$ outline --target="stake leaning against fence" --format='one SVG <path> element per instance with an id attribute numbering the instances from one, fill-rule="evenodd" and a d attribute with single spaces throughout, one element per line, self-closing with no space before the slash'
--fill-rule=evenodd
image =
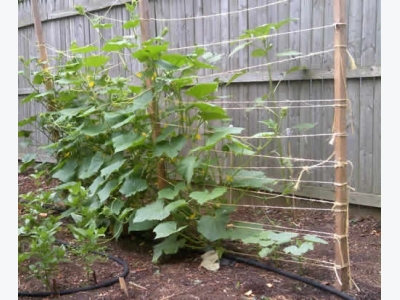
<path id="1" fill-rule="evenodd" d="M 351 287 L 350 264 L 348 242 L 348 216 L 349 204 L 347 174 L 347 144 L 346 123 L 347 103 L 348 105 L 346 86 L 346 22 L 346 17 L 345 0 L 334 0 L 334 21 L 335 25 L 334 30 L 334 96 L 336 100 L 335 106 L 334 123 L 334 146 L 336 166 L 335 167 L 335 201 L 334 205 L 335 211 L 335 266 L 340 284 L 339 289 L 346 291 Z"/>
<path id="2" fill-rule="evenodd" d="M 37 45 L 39 52 L 40 56 L 41 64 L 43 71 L 48 71 L 49 66 L 48 63 L 48 58 L 45 44 L 43 34 L 42 23 L 37 0 L 31 0 L 31 9 L 34 21 L 34 25 L 36 36 L 37 41 Z M 50 94 L 47 96 L 48 100 L 46 104 L 46 108 L 49 112 L 55 110 L 54 103 L 54 97 Z M 47 91 L 53 90 L 53 81 L 49 78 L 45 78 L 45 85 Z M 50 133 L 52 142 L 56 142 L 59 137 L 58 131 L 52 129 Z"/>
<path id="3" fill-rule="evenodd" d="M 142 43 L 148 40 L 150 36 L 149 19 L 149 7 L 148 0 L 140 0 L 139 3 L 140 25 L 141 33 L 141 41 Z M 160 134 L 159 113 L 159 109 L 157 100 L 153 97 L 148 110 L 151 119 L 152 133 L 152 138 L 154 144 L 157 138 Z M 161 158 L 157 165 L 157 186 L 159 190 L 163 189 L 167 185 L 166 176 L 166 172 L 165 165 Z M 146 86 L 151 88 L 151 79 L 146 79 Z"/>

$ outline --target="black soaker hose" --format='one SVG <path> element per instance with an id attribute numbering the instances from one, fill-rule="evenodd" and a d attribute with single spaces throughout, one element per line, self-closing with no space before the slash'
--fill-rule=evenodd
<path id="1" fill-rule="evenodd" d="M 289 278 L 305 283 L 321 290 L 329 292 L 338 296 L 343 299 L 348 300 L 356 300 L 343 292 L 337 290 L 332 287 L 324 285 L 316 281 L 285 271 L 278 269 L 256 260 L 246 258 L 224 253 L 223 257 L 229 260 L 233 260 L 234 261 L 243 263 L 269 271 L 271 271 Z"/>
<path id="2" fill-rule="evenodd" d="M 66 290 L 59 291 L 58 293 L 50 292 L 24 292 L 18 291 L 18 297 L 46 297 L 54 295 L 65 295 L 84 291 L 93 290 L 113 285 L 118 282 L 120 277 L 124 278 L 128 275 L 129 271 L 128 264 L 124 261 L 120 259 L 113 256 L 93 251 L 92 253 L 105 257 L 116 262 L 124 268 L 123 272 L 118 276 L 112 279 L 101 282 L 95 285 L 80 287 L 82 288 L 77 288 Z M 68 247 L 72 247 L 67 243 L 60 241 L 56 241 L 59 243 L 67 246 Z"/>

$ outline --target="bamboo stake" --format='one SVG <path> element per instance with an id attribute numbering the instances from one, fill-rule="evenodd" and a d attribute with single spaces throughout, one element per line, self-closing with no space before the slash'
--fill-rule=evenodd
<path id="1" fill-rule="evenodd" d="M 140 19 L 141 39 L 142 43 L 146 41 L 150 38 L 149 17 L 149 7 L 148 0 L 139 0 L 139 12 L 141 20 Z M 152 138 L 154 145 L 156 142 L 156 138 L 160 135 L 161 131 L 159 122 L 158 118 L 159 114 L 159 109 L 157 99 L 153 98 L 148 110 L 151 119 L 152 127 Z M 166 171 L 165 166 L 162 157 L 157 164 L 157 186 L 159 190 L 165 188 L 167 183 L 166 178 Z M 149 87 L 151 86 L 151 79 L 147 78 L 146 81 L 146 86 Z"/>
<path id="2" fill-rule="evenodd" d="M 335 167 L 335 237 L 335 256 L 336 272 L 339 283 L 339 289 L 343 291 L 350 289 L 351 285 L 350 266 L 348 242 L 348 213 L 349 207 L 347 175 L 347 142 L 346 125 L 347 101 L 345 105 L 341 99 L 347 99 L 346 82 L 346 15 L 346 0 L 334 0 L 334 14 L 333 18 L 335 23 L 334 36 L 334 96 L 336 100 L 334 119 L 334 139 L 335 159 L 337 163 Z"/>
<path id="3" fill-rule="evenodd" d="M 47 53 L 44 39 L 41 19 L 37 0 L 31 0 L 31 10 L 33 17 L 34 21 L 34 25 L 37 42 L 37 46 L 39 51 L 40 57 L 41 66 L 43 71 L 48 71 L 49 66 Z M 49 111 L 54 111 L 55 108 L 54 103 L 54 97 L 48 94 L 48 100 L 46 104 L 46 109 Z M 45 82 L 46 90 L 47 91 L 53 90 L 53 81 L 49 78 L 45 78 Z M 52 142 L 56 142 L 59 138 L 59 133 L 55 130 L 51 130 L 50 133 Z"/>

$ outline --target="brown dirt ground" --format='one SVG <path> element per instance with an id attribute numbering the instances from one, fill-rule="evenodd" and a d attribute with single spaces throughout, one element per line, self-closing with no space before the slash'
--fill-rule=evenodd
<path id="1" fill-rule="evenodd" d="M 106 253 L 124 260 L 129 266 L 129 272 L 126 281 L 129 297 L 125 295 L 118 283 L 108 287 L 58 297 L 58 299 L 96 300 L 139 299 L 168 299 L 177 300 L 202 299 L 258 299 L 282 300 L 341 299 L 336 296 L 324 291 L 277 274 L 240 263 L 223 266 L 215 273 L 199 267 L 201 259 L 199 254 L 184 252 L 165 258 L 157 265 L 151 263 L 152 252 L 150 246 L 137 236 L 131 236 L 107 243 Z M 354 287 L 347 293 L 358 300 L 374 300 L 381 299 L 381 249 L 380 222 L 372 216 L 350 215 L 350 256 L 352 277 L 358 288 Z M 296 211 L 273 209 L 268 210 L 240 208 L 237 215 L 243 220 L 267 223 L 274 219 L 275 225 L 297 227 L 332 233 L 334 224 L 332 214 L 319 211 Z M 60 266 L 56 280 L 59 291 L 93 284 L 94 279 L 86 274 L 79 259 L 71 263 L 65 263 Z M 301 269 L 297 263 L 278 261 L 271 264 L 283 270 L 296 273 L 327 285 L 333 286 L 336 281 L 334 270 L 307 264 Z M 117 277 L 122 271 L 122 267 L 113 261 L 98 260 L 93 266 L 98 282 Z M 19 272 L 19 291 L 32 292 L 45 290 L 39 281 L 27 277 L 22 268 Z M 332 262 L 334 255 L 333 244 L 319 245 L 312 252 L 310 258 Z M 19 174 L 19 195 L 38 188 L 28 174 Z M 242 244 L 240 251 L 250 253 L 250 248 Z M 19 299 L 50 299 L 46 298 L 19 297 Z M 65 232 L 61 238 L 68 241 L 69 237 Z M 52 186 L 43 182 L 42 187 Z"/>

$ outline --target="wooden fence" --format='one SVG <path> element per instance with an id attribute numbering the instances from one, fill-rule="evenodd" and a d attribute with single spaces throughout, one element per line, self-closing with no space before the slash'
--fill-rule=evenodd
<path id="1" fill-rule="evenodd" d="M 287 1 L 247 0 L 150 0 L 150 22 L 152 35 L 160 34 L 164 27 L 169 27 L 168 39 L 172 48 L 180 48 L 179 52 L 188 52 L 193 45 L 206 45 L 209 51 L 226 54 L 233 50 L 234 45 L 219 42 L 237 38 L 243 31 L 267 23 L 276 22 L 290 17 L 299 19 L 282 27 L 279 32 L 292 32 L 274 37 L 271 41 L 274 45 L 271 56 L 288 49 L 307 54 L 322 53 L 292 61 L 288 61 L 271 65 L 273 81 L 282 81 L 276 93 L 278 100 L 293 99 L 304 100 L 333 99 L 333 51 L 333 14 L 333 0 L 291 0 Z M 347 69 L 347 88 L 351 105 L 348 116 L 348 158 L 352 163 L 350 185 L 355 189 L 350 194 L 350 203 L 376 207 L 380 207 L 381 179 L 381 141 L 380 126 L 381 98 L 380 94 L 381 78 L 381 24 L 381 0 L 348 0 L 348 53 L 356 67 Z M 121 27 L 123 22 L 129 18 L 124 6 L 125 0 L 39 0 L 45 40 L 49 56 L 56 56 L 58 51 L 66 51 L 74 40 L 80 46 L 89 44 L 102 45 L 97 33 L 85 18 L 76 13 L 74 6 L 81 5 L 91 14 L 104 16 L 103 22 L 114 24 L 112 28 L 101 30 L 104 37 L 109 38 L 118 35 L 129 35 L 134 33 Z M 219 95 L 232 95 L 230 101 L 242 101 L 243 110 L 229 110 L 234 125 L 246 128 L 245 135 L 261 131 L 259 120 L 265 119 L 265 111 L 247 111 L 245 101 L 253 100 L 268 92 L 268 75 L 264 68 L 252 68 L 250 72 L 238 78 L 233 84 L 219 89 Z M 30 1 L 19 3 L 18 55 L 25 58 L 38 57 Z M 318 123 L 310 134 L 331 132 L 333 121 L 333 109 L 315 107 L 307 110 L 296 108 L 290 109 L 286 128 L 290 128 L 299 123 L 307 122 Z M 292 156 L 310 159 L 325 159 L 334 151 L 326 136 L 290 140 Z M 322 183 L 302 187 L 297 194 L 306 196 L 333 200 L 334 186 L 327 188 L 322 182 L 333 181 L 334 170 L 319 168 L 303 179 Z M 259 58 L 252 57 L 250 51 L 242 51 L 231 57 L 225 54 L 219 65 L 220 70 L 202 72 L 205 75 L 255 66 L 264 62 Z M 19 105 L 19 120 L 43 109 L 35 104 Z M 28 83 L 20 74 L 19 79 L 19 101 L 32 91 Z M 284 71 L 300 63 L 308 69 L 284 76 Z M 126 74 L 116 59 L 110 63 L 115 65 L 110 75 Z M 36 146 L 28 148 L 19 148 L 20 157 L 27 152 L 35 150 Z M 46 143 L 45 137 L 37 132 L 36 139 L 40 145 Z M 33 67 L 20 65 L 20 69 L 29 74 Z M 231 74 L 217 76 L 222 80 L 227 80 Z M 265 160 L 255 159 L 257 165 L 266 164 Z M 137 62 L 130 62 L 133 69 L 139 69 Z M 213 15 L 204 19 L 195 17 Z M 224 107 L 230 108 L 228 101 Z"/>

